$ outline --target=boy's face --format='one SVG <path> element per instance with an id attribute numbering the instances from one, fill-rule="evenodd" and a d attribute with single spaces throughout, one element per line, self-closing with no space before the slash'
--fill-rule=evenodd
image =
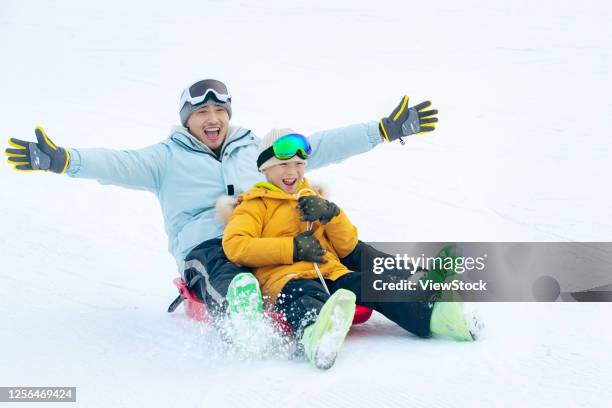
<path id="1" fill-rule="evenodd" d="M 229 116 L 226 110 L 221 106 L 211 104 L 197 110 L 190 115 L 187 121 L 187 126 L 191 134 L 193 135 L 213 151 L 221 147 L 226 137 L 229 124 Z"/>
<path id="2" fill-rule="evenodd" d="M 303 179 L 305 163 L 301 162 L 288 161 L 280 164 L 275 165 L 266 169 L 262 170 L 262 172 L 266 177 L 267 181 L 275 185 L 288 193 L 294 193 L 299 182 Z"/>

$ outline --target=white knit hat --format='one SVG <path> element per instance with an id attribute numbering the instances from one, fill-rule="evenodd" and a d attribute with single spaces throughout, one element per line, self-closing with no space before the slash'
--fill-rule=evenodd
<path id="1" fill-rule="evenodd" d="M 273 143 L 280 138 L 286 135 L 297 133 L 293 130 L 288 128 L 278 129 L 274 128 L 267 133 L 264 137 L 259 147 L 258 156 L 265 150 L 272 146 Z M 290 159 L 282 160 L 274 156 L 267 160 L 259 166 L 259 171 L 261 171 L 278 164 L 289 162 L 296 162 L 307 163 L 307 160 L 300 158 L 297 154 Z"/>

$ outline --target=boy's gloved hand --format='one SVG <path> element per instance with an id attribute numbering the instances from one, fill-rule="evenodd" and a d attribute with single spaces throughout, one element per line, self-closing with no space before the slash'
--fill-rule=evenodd
<path id="1" fill-rule="evenodd" d="M 298 209 L 302 215 L 300 219 L 303 221 L 313 221 L 320 220 L 322 224 L 328 223 L 332 218 L 340 213 L 339 207 L 335 204 L 319 196 L 303 196 L 298 199 Z"/>
<path id="2" fill-rule="evenodd" d="M 405 144 L 401 137 L 428 132 L 435 130 L 435 125 L 438 120 L 435 116 L 439 112 L 436 110 L 424 110 L 432 104 L 429 100 L 412 107 L 408 107 L 408 96 L 404 96 L 401 102 L 393 111 L 389 117 L 380 119 L 379 126 L 379 130 L 383 138 L 390 142 L 399 139 L 401 144 Z"/>
<path id="3" fill-rule="evenodd" d="M 70 159 L 68 151 L 61 147 L 56 146 L 46 135 L 42 127 L 37 126 L 35 131 L 37 142 L 30 142 L 12 138 L 9 141 L 9 145 L 15 148 L 9 148 L 5 149 L 5 153 L 8 157 L 8 163 L 14 166 L 14 169 L 20 171 L 51 171 L 57 173 L 64 173 L 68 167 Z"/>
<path id="4" fill-rule="evenodd" d="M 313 231 L 305 231 L 294 237 L 294 252 L 293 256 L 294 262 L 300 261 L 304 261 L 322 263 L 326 263 L 327 261 L 324 257 L 325 251 L 317 238 L 313 236 Z"/>

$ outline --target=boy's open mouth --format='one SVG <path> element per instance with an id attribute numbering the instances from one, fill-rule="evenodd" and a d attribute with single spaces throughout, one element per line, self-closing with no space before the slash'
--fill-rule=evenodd
<path id="1" fill-rule="evenodd" d="M 294 186 L 297 182 L 297 178 L 293 178 L 289 179 L 283 178 L 282 181 L 284 185 L 285 186 L 290 188 Z"/>

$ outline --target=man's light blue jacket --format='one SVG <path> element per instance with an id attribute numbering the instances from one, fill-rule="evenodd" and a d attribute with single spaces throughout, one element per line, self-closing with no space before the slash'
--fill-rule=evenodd
<path id="1" fill-rule="evenodd" d="M 71 159 L 67 174 L 72 177 L 95 179 L 102 184 L 110 184 L 135 189 L 149 190 L 155 194 L 160 202 L 169 241 L 168 250 L 175 258 L 180 269 L 186 255 L 195 247 L 204 241 L 222 236 L 223 227 L 215 217 L 215 203 L 220 196 L 228 194 L 238 195 L 248 190 L 256 182 L 265 181 L 263 175 L 257 171 L 256 161 L 261 140 L 248 129 L 230 126 L 219 157 L 182 127 L 175 127 L 167 139 L 154 145 L 137 150 L 121 151 L 105 149 L 69 149 Z M 365 123 L 314 133 L 309 138 L 313 151 L 308 161 L 307 169 L 315 169 L 367 151 L 382 142 L 377 122 Z"/>

